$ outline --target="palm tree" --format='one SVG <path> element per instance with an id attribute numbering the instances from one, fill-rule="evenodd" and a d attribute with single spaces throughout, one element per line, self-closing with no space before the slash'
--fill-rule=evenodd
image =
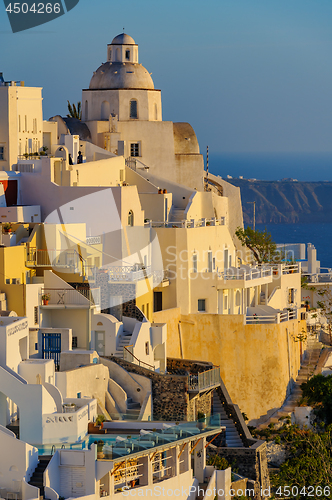
<path id="1" fill-rule="evenodd" d="M 67 117 L 76 118 L 76 119 L 81 120 L 82 119 L 82 115 L 81 102 L 78 102 L 76 108 L 75 104 L 70 104 L 69 99 L 68 102 L 68 108 L 69 114 L 67 114 Z"/>

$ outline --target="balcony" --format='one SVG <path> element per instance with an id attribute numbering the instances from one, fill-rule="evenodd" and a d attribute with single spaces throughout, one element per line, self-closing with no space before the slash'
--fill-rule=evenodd
<path id="1" fill-rule="evenodd" d="M 29 247 L 27 250 L 26 267 L 53 267 L 65 272 L 78 273 L 83 274 L 84 268 L 84 260 L 76 250 L 65 250 L 67 251 L 52 249 L 38 249 Z"/>
<path id="2" fill-rule="evenodd" d="M 71 308 L 74 309 L 84 309 L 94 307 L 100 307 L 100 288 L 94 288 L 78 289 L 70 288 L 66 289 L 44 288 L 41 290 L 40 301 L 40 306 L 44 308 L 61 309 Z"/>
<path id="3" fill-rule="evenodd" d="M 253 286 L 257 286 L 273 282 L 272 281 L 272 268 L 270 267 L 264 268 L 266 267 L 256 268 L 244 267 L 240 268 L 230 267 L 226 271 L 222 272 L 217 272 L 218 278 L 218 282 L 217 289 L 228 288 L 248 288 Z"/>
<path id="4" fill-rule="evenodd" d="M 284 310 L 280 312 L 276 312 L 275 314 L 267 315 L 258 315 L 256 314 L 244 316 L 245 322 L 246 325 L 255 324 L 280 324 L 280 323 L 292 320 L 298 320 L 298 309 L 287 309 L 289 310 Z"/>
<path id="5" fill-rule="evenodd" d="M 109 281 L 137 281 L 141 280 L 145 278 L 151 278 L 152 274 L 151 266 L 145 266 L 140 264 L 136 264 L 131 266 L 116 266 L 108 268 L 107 271 L 109 275 Z"/>
<path id="6" fill-rule="evenodd" d="M 275 265 L 271 265 L 272 271 L 273 271 L 273 275 L 278 276 L 279 276 L 296 273 L 300 273 L 301 271 L 301 263 L 288 264 L 282 263 L 281 264 Z"/>
<path id="7" fill-rule="evenodd" d="M 150 220 L 144 224 L 146 226 L 144 227 L 157 228 L 193 228 L 210 226 L 214 226 L 225 225 L 225 217 L 217 218 L 208 219 L 204 218 L 196 219 L 192 219 L 172 222 L 168 221 L 154 221 Z"/>
<path id="8" fill-rule="evenodd" d="M 196 375 L 192 374 L 189 375 L 188 386 L 188 392 L 202 392 L 220 385 L 220 370 L 219 366 L 214 368 L 197 374 Z"/>

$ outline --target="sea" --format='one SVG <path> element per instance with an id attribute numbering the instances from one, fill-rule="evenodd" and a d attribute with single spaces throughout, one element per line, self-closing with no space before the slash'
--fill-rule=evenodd
<path id="1" fill-rule="evenodd" d="M 217 155 L 210 151 L 209 158 L 209 171 L 226 179 L 228 175 L 235 177 L 242 176 L 246 179 L 270 180 L 293 179 L 310 182 L 321 181 L 332 181 L 332 152 L 328 153 L 248 153 L 244 154 L 230 153 Z M 326 223 L 308 224 L 257 224 L 256 229 L 261 230 L 267 229 L 276 243 L 312 243 L 317 251 L 317 258 L 321 263 L 321 267 L 332 267 L 332 224 Z"/>

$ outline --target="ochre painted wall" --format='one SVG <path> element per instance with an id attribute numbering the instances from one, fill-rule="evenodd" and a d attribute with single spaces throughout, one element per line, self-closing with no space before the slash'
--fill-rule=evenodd
<path id="1" fill-rule="evenodd" d="M 305 322 L 291 321 L 278 324 L 252 325 L 243 325 L 243 315 L 192 314 L 187 316 L 182 315 L 180 324 L 183 354 L 183 358 L 212 362 L 220 367 L 221 376 L 234 403 L 238 404 L 241 410 L 246 413 L 252 422 L 264 415 L 273 408 L 280 408 L 285 398 L 288 385 L 296 379 L 300 365 L 300 342 L 293 339 L 305 326 Z M 167 357 L 180 357 L 180 338 L 178 329 L 176 309 L 170 311 L 162 311 L 154 315 L 155 321 L 166 322 L 168 326 L 167 339 Z"/>

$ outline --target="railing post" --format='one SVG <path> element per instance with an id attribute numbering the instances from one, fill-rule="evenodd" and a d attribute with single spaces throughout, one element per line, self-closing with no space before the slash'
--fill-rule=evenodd
<path id="1" fill-rule="evenodd" d="M 280 313 L 278 313 L 277 312 L 276 319 L 277 324 L 280 324 Z"/>

